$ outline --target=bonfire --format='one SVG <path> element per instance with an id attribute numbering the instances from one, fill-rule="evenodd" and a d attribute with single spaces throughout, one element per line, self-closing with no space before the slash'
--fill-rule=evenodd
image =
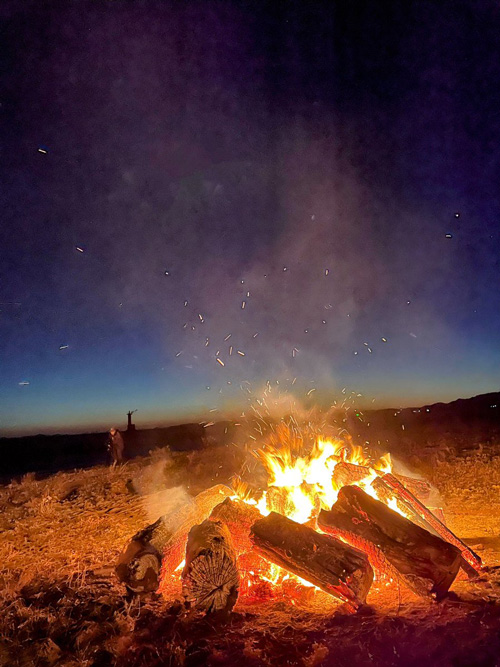
<path id="1" fill-rule="evenodd" d="M 304 453 L 304 439 L 294 429 L 281 424 L 261 448 L 252 452 L 267 472 L 267 485 L 259 487 L 252 478 L 234 477 L 231 486 L 218 485 L 199 494 L 190 508 L 183 508 L 176 517 L 164 516 L 137 533 L 123 551 L 117 567 L 118 576 L 132 591 L 139 592 L 157 590 L 168 599 L 182 597 L 186 607 L 208 614 L 230 612 L 239 598 L 247 602 L 283 597 L 290 602 L 327 596 L 333 598 L 353 612 L 363 606 L 374 579 L 385 579 L 389 585 L 403 584 L 419 596 L 442 599 L 461 570 L 471 578 L 482 569 L 481 559 L 446 527 L 441 509 L 430 506 L 431 486 L 426 481 L 394 473 L 390 455 L 373 457 L 347 440 L 316 437 L 310 451 Z"/>

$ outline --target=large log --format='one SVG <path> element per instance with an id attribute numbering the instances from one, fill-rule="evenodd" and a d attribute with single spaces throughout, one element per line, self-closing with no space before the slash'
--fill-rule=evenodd
<path id="1" fill-rule="evenodd" d="M 150 592 L 158 588 L 160 572 L 166 551 L 171 556 L 168 565 L 172 567 L 172 561 L 176 561 L 172 569 L 178 566 L 182 560 L 187 535 L 192 525 L 201 522 L 207 518 L 215 505 L 219 504 L 221 500 L 232 495 L 232 491 L 229 487 L 222 485 L 216 485 L 201 493 L 183 506 L 176 512 L 162 516 L 152 524 L 147 526 L 136 533 L 125 546 L 118 559 L 115 571 L 119 580 L 123 582 L 129 590 L 138 593 Z"/>
<path id="2" fill-rule="evenodd" d="M 237 600 L 239 589 L 239 575 L 236 563 L 236 556 L 228 529 L 221 521 L 204 520 L 204 522 L 191 528 L 187 539 L 185 564 L 182 574 L 182 590 L 187 606 L 193 606 L 207 613 L 220 612 L 230 612 Z"/>
<path id="3" fill-rule="evenodd" d="M 437 534 L 414 509 L 410 506 L 386 483 L 382 477 L 376 477 L 371 484 L 371 486 L 375 491 L 378 499 L 393 509 L 394 509 L 393 502 L 400 512 L 414 523 L 424 529 L 427 530 L 437 536 Z"/>
<path id="4" fill-rule="evenodd" d="M 379 477 L 383 474 L 367 466 L 353 464 L 345 461 L 341 461 L 335 466 L 332 477 L 333 481 L 337 489 L 347 485 L 356 485 L 363 480 L 371 477 L 375 472 Z M 405 488 L 421 501 L 427 500 L 430 496 L 431 492 L 431 487 L 429 483 L 424 480 L 405 476 L 398 473 L 393 475 L 403 484 Z"/>
<path id="5" fill-rule="evenodd" d="M 329 536 L 320 534 L 308 527 L 297 523 L 277 513 L 273 512 L 266 517 L 261 519 L 254 524 L 251 531 L 251 538 L 257 552 L 270 561 L 313 584 L 324 591 L 342 600 L 352 603 L 356 608 L 364 603 L 373 579 L 373 572 L 365 554 Z"/>
<path id="6" fill-rule="evenodd" d="M 371 469 L 367 466 L 357 465 L 344 461 L 340 461 L 333 470 L 332 479 L 335 488 L 341 488 L 346 485 L 350 485 L 357 484 L 366 478 L 369 478 L 373 473 Z"/>
<path id="7" fill-rule="evenodd" d="M 470 573 L 470 568 L 477 572 L 482 571 L 482 562 L 480 557 L 461 540 L 445 525 L 407 489 L 403 485 L 395 476 L 389 473 L 383 476 L 382 479 L 393 491 L 397 493 L 399 499 L 414 511 L 428 524 L 430 528 L 444 540 L 452 544 L 460 550 L 463 558 L 470 567 L 466 570 Z"/>
<path id="8" fill-rule="evenodd" d="M 460 551 L 454 546 L 434 535 L 390 509 L 383 503 L 371 497 L 356 486 L 346 486 L 340 490 L 337 501 L 329 511 L 321 510 L 318 520 L 318 524 L 322 530 L 331 535 L 341 537 L 353 546 L 362 549 L 366 552 L 374 568 L 385 571 L 402 580 L 418 595 L 440 598 L 444 596 L 458 573 L 462 560 Z"/>

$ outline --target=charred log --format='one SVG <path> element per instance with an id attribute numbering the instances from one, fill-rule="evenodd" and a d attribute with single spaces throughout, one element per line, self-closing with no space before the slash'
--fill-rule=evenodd
<path id="1" fill-rule="evenodd" d="M 353 546 L 363 549 L 367 554 L 373 567 L 389 573 L 402 580 L 416 593 L 423 596 L 430 595 L 440 598 L 445 595 L 456 576 L 461 564 L 461 553 L 456 547 L 418 526 L 368 495 L 357 486 L 346 486 L 340 490 L 337 501 L 329 511 L 321 510 L 318 520 L 319 527 L 328 534 L 341 537 Z"/>
<path id="2" fill-rule="evenodd" d="M 332 477 L 333 481 L 337 488 L 340 488 L 347 485 L 355 485 L 374 474 L 373 469 L 367 466 L 353 464 L 345 461 L 341 461 L 335 466 Z M 422 501 L 426 500 L 430 497 L 431 491 L 431 487 L 429 483 L 424 480 L 409 477 L 399 474 L 392 475 L 399 480 L 409 492 Z M 383 474 L 377 471 L 378 476 Z"/>
<path id="3" fill-rule="evenodd" d="M 425 501 L 428 500 L 431 494 L 431 487 L 429 483 L 424 480 L 408 477 L 400 474 L 396 474 L 392 473 L 404 486 L 408 491 L 421 501 Z"/>
<path id="4" fill-rule="evenodd" d="M 366 478 L 373 474 L 371 469 L 369 467 L 350 463 L 345 461 L 341 461 L 335 466 L 332 477 L 332 480 L 336 488 L 342 488 L 343 486 L 357 484 Z"/>
<path id="5" fill-rule="evenodd" d="M 386 483 L 382 477 L 376 477 L 371 484 L 371 485 L 376 492 L 378 499 L 390 507 L 390 502 L 395 503 L 398 509 L 410 520 L 417 525 L 435 535 L 438 535 L 413 508 L 403 501 L 403 499 Z"/>
<path id="6" fill-rule="evenodd" d="M 455 546 L 461 551 L 463 559 L 471 567 L 465 569 L 470 573 L 471 568 L 476 572 L 480 572 L 482 568 L 482 562 L 480 557 L 461 540 L 445 525 L 407 489 L 403 485 L 393 474 L 385 474 L 382 479 L 391 489 L 397 493 L 399 499 L 409 507 L 416 513 L 428 524 L 430 528 L 444 540 Z"/>
<path id="7" fill-rule="evenodd" d="M 185 565 L 182 575 L 182 591 L 187 604 L 207 613 L 220 612 L 230 612 L 237 600 L 239 589 L 239 575 L 236 563 L 236 556 L 228 529 L 222 522 L 206 520 L 199 525 L 193 526 L 189 533 L 187 541 Z"/>
<path id="8" fill-rule="evenodd" d="M 329 536 L 320 534 L 308 527 L 297 523 L 273 511 L 270 515 L 257 521 L 252 527 L 251 538 L 257 552 L 270 561 L 313 584 L 327 593 L 346 601 L 353 603 L 358 608 L 365 600 L 373 579 L 373 572 L 365 554 Z"/>

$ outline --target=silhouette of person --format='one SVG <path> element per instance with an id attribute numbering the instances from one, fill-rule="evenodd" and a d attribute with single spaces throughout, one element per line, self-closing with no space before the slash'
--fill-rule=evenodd
<path id="1" fill-rule="evenodd" d="M 110 453 L 113 461 L 112 463 L 113 467 L 122 463 L 123 462 L 124 444 L 123 438 L 121 434 L 117 429 L 113 427 L 109 430 L 108 449 Z"/>

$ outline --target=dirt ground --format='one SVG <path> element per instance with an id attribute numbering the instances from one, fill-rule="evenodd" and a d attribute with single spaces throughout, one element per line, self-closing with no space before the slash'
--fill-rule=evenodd
<path id="1" fill-rule="evenodd" d="M 188 614 L 176 599 L 165 600 L 153 593 L 143 597 L 131 596 L 114 576 L 113 567 L 120 550 L 132 535 L 161 513 L 159 509 L 218 483 L 228 483 L 232 474 L 240 470 L 244 454 L 231 445 L 189 454 L 171 454 L 164 450 L 114 469 L 101 467 L 60 474 L 38 481 L 32 475 L 0 488 L 0 589 L 0 666 L 62 665 L 101 666 L 253 665 L 353 666 L 358 665 L 500 665 L 500 459 L 483 456 L 446 462 L 424 471 L 441 494 L 448 525 L 481 555 L 486 572 L 474 582 L 462 577 L 456 580 L 448 597 L 439 603 L 419 599 L 401 586 L 380 577 L 372 587 L 366 608 L 350 616 L 341 605 L 321 592 L 309 591 L 302 600 L 281 595 L 261 603 L 239 601 L 230 619 L 204 618 Z"/>

